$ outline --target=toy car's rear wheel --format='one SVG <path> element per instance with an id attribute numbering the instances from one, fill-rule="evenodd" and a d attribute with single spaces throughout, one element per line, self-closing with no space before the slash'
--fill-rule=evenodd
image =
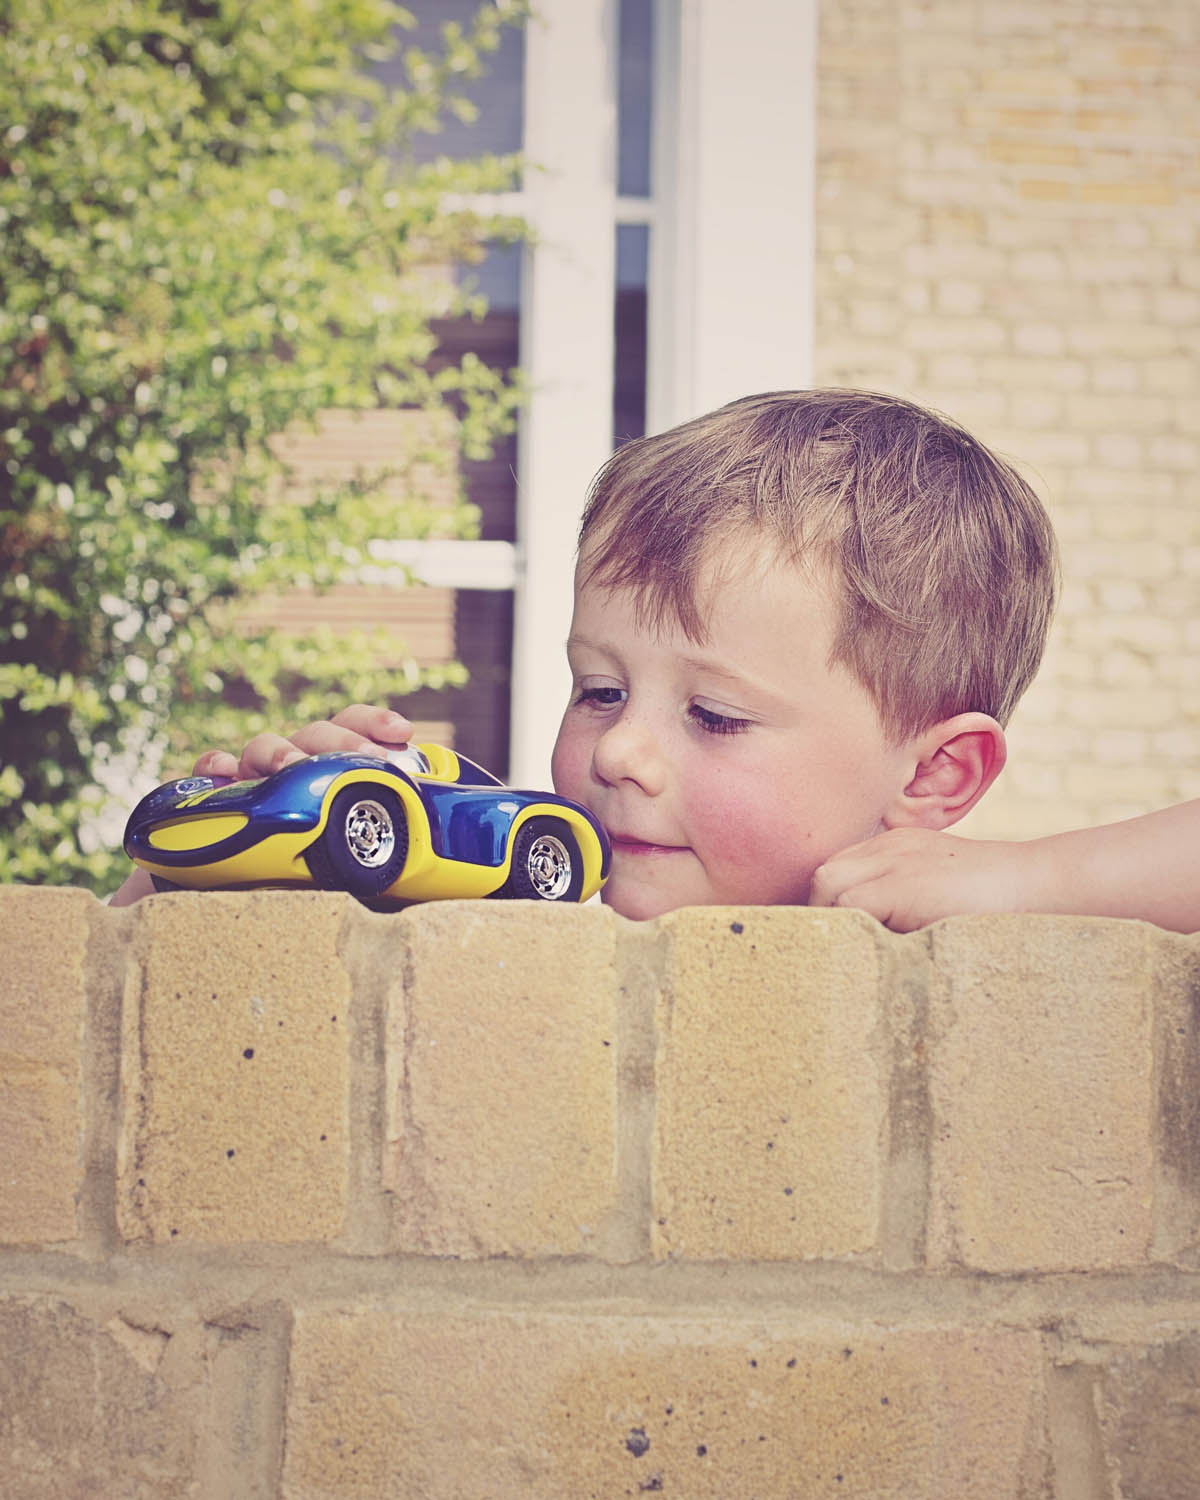
<path id="1" fill-rule="evenodd" d="M 392 790 L 374 783 L 356 783 L 338 792 L 331 805 L 326 826 L 321 837 L 304 855 L 316 883 L 324 888 L 346 890 L 363 901 L 378 897 L 392 885 L 403 869 L 408 851 L 408 831 L 402 802 Z"/>
<path id="2" fill-rule="evenodd" d="M 583 883 L 583 864 L 578 843 L 566 823 L 557 819 L 539 818 L 523 823 L 514 840 L 509 878 L 498 894 L 504 897 L 545 901 L 578 901 Z"/>

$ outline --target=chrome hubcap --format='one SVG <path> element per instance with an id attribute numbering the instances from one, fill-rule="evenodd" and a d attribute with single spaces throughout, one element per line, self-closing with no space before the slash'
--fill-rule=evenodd
<path id="1" fill-rule="evenodd" d="M 566 846 L 557 838 L 549 834 L 541 834 L 531 844 L 527 858 L 527 872 L 532 885 L 542 899 L 551 900 L 561 899 L 568 890 L 571 880 L 571 860 Z"/>
<path id="2" fill-rule="evenodd" d="M 365 799 L 352 805 L 346 816 L 345 829 L 347 847 L 356 861 L 365 868 L 375 869 L 387 863 L 395 847 L 395 830 L 391 816 L 381 804 L 373 800 Z"/>

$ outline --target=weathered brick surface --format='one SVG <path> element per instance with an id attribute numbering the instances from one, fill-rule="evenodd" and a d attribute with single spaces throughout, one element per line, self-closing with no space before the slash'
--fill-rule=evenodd
<path id="1" fill-rule="evenodd" d="M 326 894 L 262 891 L 247 894 L 179 893 L 141 903 L 125 999 L 119 1151 L 118 1218 L 121 1233 L 129 1239 L 222 1241 L 335 1239 L 344 1227 L 348 1175 L 349 977 L 338 956 L 338 936 L 351 898 Z"/>
<path id="2" fill-rule="evenodd" d="M 1096 1402 L 1112 1494 L 1123 1500 L 1194 1500 L 1200 1478 L 1200 1422 L 1197 1418 L 1195 1393 L 1200 1387 L 1200 1337 L 1194 1326 L 1152 1344 L 1116 1353 L 1099 1381 Z"/>
<path id="3" fill-rule="evenodd" d="M 198 1429 L 206 1413 L 203 1395 L 164 1379 L 159 1369 L 168 1340 L 164 1334 L 138 1330 L 116 1318 L 102 1325 L 58 1296 L 0 1298 L 0 1492 L 14 1500 L 170 1500 L 194 1496 Z"/>
<path id="4" fill-rule="evenodd" d="M 881 1142 L 887 1098 L 886 1044 L 882 1035 L 877 926 L 859 913 L 761 909 L 689 909 L 661 920 L 668 939 L 659 1014 L 653 1196 L 653 1243 L 656 1255 L 703 1259 L 836 1257 L 871 1250 L 877 1241 L 881 1194 Z"/>
<path id="5" fill-rule="evenodd" d="M 89 912 L 95 899 L 79 890 L 46 891 L 20 886 L 0 888 L 0 1122 L 0 1138 L 4 1143 L 0 1177 L 0 1241 L 14 1244 L 73 1240 L 77 1230 L 75 1200 L 82 1183 L 81 1050 L 86 1004 L 85 975 Z"/>
<path id="6" fill-rule="evenodd" d="M 1158 1032 L 1158 1075 L 1155 1142 L 1155 1259 L 1193 1261 L 1200 1246 L 1200 937 L 1155 936 L 1153 943 L 1155 982 L 1153 996 Z"/>
<path id="7" fill-rule="evenodd" d="M 435 1312 L 360 1307 L 302 1316 L 295 1329 L 289 1378 L 284 1494 L 288 1500 L 375 1500 L 383 1494 L 420 1495 L 424 1500 L 483 1495 L 503 1500 L 660 1493 L 690 1497 L 895 1496 L 910 1500 L 1010 1500 L 1044 1493 L 1046 1438 L 1041 1353 L 1037 1334 L 1005 1331 L 958 1332 L 933 1326 L 892 1330 L 845 1325 L 815 1328 L 785 1314 L 756 1320 L 734 1314 L 719 1318 Z"/>
<path id="8" fill-rule="evenodd" d="M 616 1099 L 618 1028 L 613 915 L 599 909 L 570 909 L 475 902 L 434 904 L 406 912 L 409 959 L 391 986 L 387 1025 L 387 1133 L 383 1182 L 396 1196 L 396 1248 L 462 1256 L 604 1253 L 616 1204 Z"/>
<path id="9" fill-rule="evenodd" d="M 1103 1268 L 1138 1264 L 1148 1257 L 1152 1232 L 1154 1096 L 1153 975 L 1154 930 L 1141 924 L 1044 917 L 977 917 L 938 925 L 932 937 L 936 976 L 928 1038 L 932 1124 L 930 1258 L 935 1265 L 957 1264 L 990 1271 Z"/>
<path id="10" fill-rule="evenodd" d="M 319 892 L 168 896 L 116 913 L 72 892 L 0 892 L 12 960 L 5 999 L 31 1069 L 87 1040 L 82 1154 L 62 1154 L 58 1184 L 77 1183 L 90 1216 L 69 1256 L 52 1242 L 0 1247 L 0 1493 L 22 1500 L 128 1497 L 282 1500 L 662 1494 L 931 1500 L 1192 1500 L 1196 1467 L 1197 1296 L 1200 941 L 1135 923 L 1032 917 L 958 919 L 901 939 L 852 912 L 700 909 L 637 925 L 601 910 L 457 902 L 381 917 Z M 11 996 L 67 969 L 81 995 L 65 1007 L 21 1010 Z M 125 962 L 123 1029 L 110 1013 Z"/>

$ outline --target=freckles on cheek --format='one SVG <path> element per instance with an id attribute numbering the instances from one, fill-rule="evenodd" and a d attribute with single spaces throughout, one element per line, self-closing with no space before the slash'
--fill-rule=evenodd
<path id="1" fill-rule="evenodd" d="M 562 793 L 560 782 L 568 778 L 571 758 L 570 753 L 570 737 L 565 720 L 560 725 L 551 754 L 551 775 L 555 790 Z"/>
<path id="2" fill-rule="evenodd" d="M 696 814 L 708 852 L 718 857 L 728 867 L 742 869 L 762 869 L 779 861 L 783 853 L 799 862 L 814 838 L 811 829 L 797 830 L 794 823 L 783 823 L 780 807 L 771 805 L 770 798 L 747 798 L 744 789 L 726 791 L 718 784 L 707 789 Z"/>

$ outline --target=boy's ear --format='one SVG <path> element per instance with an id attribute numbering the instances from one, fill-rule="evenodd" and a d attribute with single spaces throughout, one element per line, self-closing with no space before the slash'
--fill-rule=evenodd
<path id="1" fill-rule="evenodd" d="M 886 828 L 911 827 L 943 829 L 955 824 L 980 800 L 1004 767 L 1007 751 L 1004 733 L 999 723 L 986 714 L 971 711 L 942 721 L 917 737 L 913 746 L 917 764 L 909 782 L 886 811 L 883 820 Z"/>

